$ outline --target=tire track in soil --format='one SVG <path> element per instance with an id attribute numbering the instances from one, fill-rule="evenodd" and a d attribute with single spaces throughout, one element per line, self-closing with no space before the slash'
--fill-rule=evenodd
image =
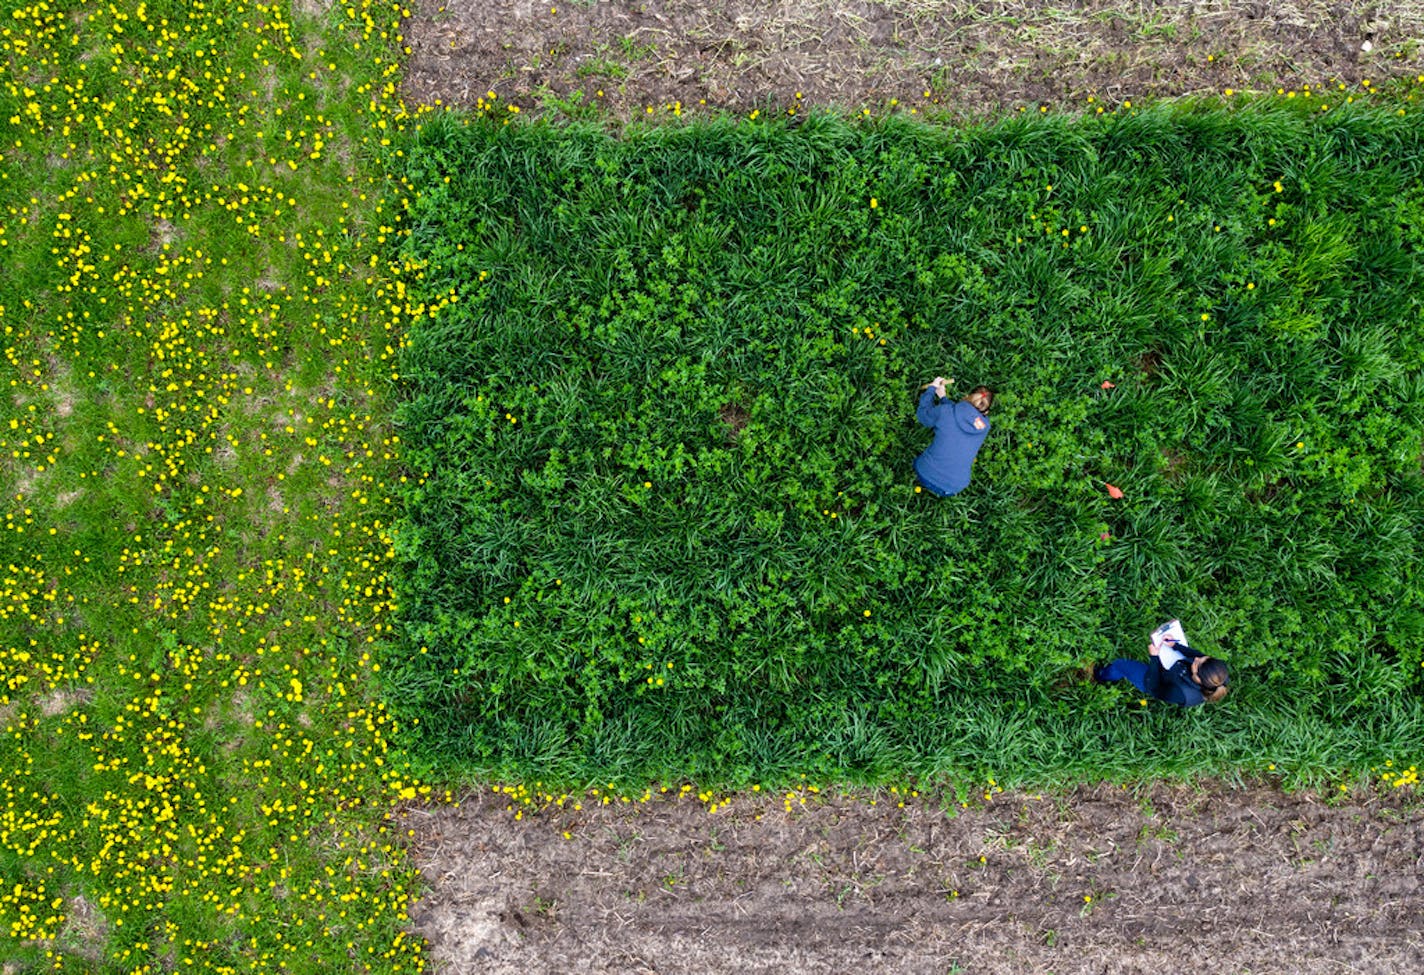
<path id="1" fill-rule="evenodd" d="M 429 890 L 413 910 L 415 932 L 429 940 L 438 972 L 526 975 L 546 972 L 797 973 L 881 970 L 903 973 L 1159 973 L 1191 966 L 1215 972 L 1315 972 L 1404 973 L 1424 970 L 1423 807 L 1416 796 L 1392 794 L 1338 802 L 1266 787 L 1243 789 L 1157 785 L 1137 788 L 1084 787 L 1058 795 L 1007 793 L 952 817 L 919 798 L 914 806 L 817 797 L 786 812 L 780 798 L 743 796 L 715 815 L 690 799 L 552 811 L 515 821 L 503 798 L 486 792 L 466 797 L 459 807 L 409 808 L 402 819 Z"/>

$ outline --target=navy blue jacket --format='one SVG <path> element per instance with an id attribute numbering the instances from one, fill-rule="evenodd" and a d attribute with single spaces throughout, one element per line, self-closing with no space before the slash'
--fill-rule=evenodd
<path id="1" fill-rule="evenodd" d="M 936 402 L 936 390 L 929 388 L 921 395 L 917 410 L 918 423 L 935 430 L 934 438 L 929 447 L 916 458 L 914 466 L 921 482 L 933 492 L 945 495 L 956 494 L 969 485 L 972 465 L 979 448 L 990 429 L 988 418 L 966 400 L 946 400 Z"/>
<path id="2" fill-rule="evenodd" d="M 1169 668 L 1163 668 L 1160 657 L 1153 655 L 1148 667 L 1145 682 L 1148 692 L 1158 699 L 1190 708 L 1202 704 L 1205 699 L 1202 689 L 1191 678 L 1191 665 L 1194 658 L 1206 656 L 1183 643 L 1176 643 L 1174 649 L 1183 655 L 1183 659 L 1177 661 Z"/>

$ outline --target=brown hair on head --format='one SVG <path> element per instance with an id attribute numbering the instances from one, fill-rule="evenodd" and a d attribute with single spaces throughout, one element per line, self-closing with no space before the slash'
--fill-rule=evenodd
<path id="1" fill-rule="evenodd" d="M 993 390 L 986 386 L 981 385 L 975 387 L 970 391 L 969 396 L 973 396 L 982 394 L 985 404 L 982 412 L 987 413 L 992 407 L 995 395 Z"/>
<path id="2" fill-rule="evenodd" d="M 1224 662 L 1215 658 L 1208 657 L 1203 659 L 1197 670 L 1197 676 L 1203 691 L 1206 700 L 1214 702 L 1219 700 L 1225 696 L 1228 690 L 1228 671 Z"/>

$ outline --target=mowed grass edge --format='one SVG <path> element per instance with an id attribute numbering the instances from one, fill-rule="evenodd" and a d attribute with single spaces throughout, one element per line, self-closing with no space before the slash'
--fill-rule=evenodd
<path id="1" fill-rule="evenodd" d="M 390 420 L 392 359 L 411 309 L 399 292 L 413 272 L 390 264 L 400 195 L 381 162 L 406 116 L 394 90 L 402 13 L 398 5 L 355 0 L 322 9 L 223 0 L 199 5 L 164 1 L 141 4 L 6 4 L 0 53 L 0 317 L 5 395 L 0 398 L 0 568 L 0 969 L 27 972 L 415 972 L 425 967 L 424 944 L 405 930 L 416 881 L 388 819 L 394 804 L 430 793 L 391 748 L 396 731 L 371 675 L 394 608 L 386 577 L 398 450 Z"/>

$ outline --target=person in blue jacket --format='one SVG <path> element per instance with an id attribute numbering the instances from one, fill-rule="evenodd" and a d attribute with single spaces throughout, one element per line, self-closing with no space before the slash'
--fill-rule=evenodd
<path id="1" fill-rule="evenodd" d="M 991 428 L 987 415 L 992 406 L 995 393 L 986 386 L 976 386 L 964 400 L 947 401 L 946 384 L 953 381 L 937 377 L 922 391 L 917 410 L 918 423 L 934 430 L 934 438 L 929 447 L 915 459 L 914 466 L 920 485 L 931 494 L 942 497 L 957 494 L 970 484 L 972 466 L 980 446 Z"/>
<path id="2" fill-rule="evenodd" d="M 1189 707 L 1221 700 L 1228 691 L 1228 672 L 1224 662 L 1203 654 L 1187 645 L 1168 639 L 1161 648 L 1149 644 L 1150 663 L 1129 659 L 1115 659 L 1106 666 L 1092 668 L 1093 679 L 1100 684 L 1126 679 L 1142 693 L 1167 702 Z"/>

